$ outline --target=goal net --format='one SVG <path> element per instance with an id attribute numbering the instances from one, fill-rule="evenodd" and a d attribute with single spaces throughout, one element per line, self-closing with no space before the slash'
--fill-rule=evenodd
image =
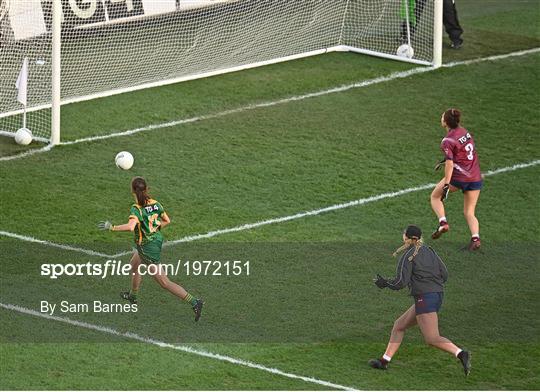
<path id="1" fill-rule="evenodd" d="M 61 103 L 65 104 L 277 62 L 333 51 L 354 51 L 428 65 L 436 62 L 434 36 L 435 0 L 147 0 L 61 0 Z M 13 132 L 22 127 L 23 119 L 36 137 L 48 140 L 51 134 L 52 70 L 53 0 L 0 0 L 0 132 Z M 26 106 L 19 100 L 21 92 L 16 83 L 22 72 L 25 58 L 27 62 Z M 413 49 L 397 54 L 398 48 L 404 44 Z"/>

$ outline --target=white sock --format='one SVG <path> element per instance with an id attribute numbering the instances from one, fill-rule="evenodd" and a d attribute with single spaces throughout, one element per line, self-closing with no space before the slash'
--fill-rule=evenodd
<path id="1" fill-rule="evenodd" d="M 391 360 L 391 357 L 385 354 L 384 354 L 382 358 L 388 362 L 392 361 Z"/>
<path id="2" fill-rule="evenodd" d="M 472 233 L 472 238 L 476 238 L 474 237 L 479 238 L 479 234 L 477 233 L 473 234 Z"/>
<path id="3" fill-rule="evenodd" d="M 444 217 L 439 218 L 439 223 L 445 221 L 446 222 L 447 221 L 445 216 L 442 216 Z"/>
<path id="4" fill-rule="evenodd" d="M 458 356 L 463 350 L 458 348 L 455 353 L 456 359 Z"/>

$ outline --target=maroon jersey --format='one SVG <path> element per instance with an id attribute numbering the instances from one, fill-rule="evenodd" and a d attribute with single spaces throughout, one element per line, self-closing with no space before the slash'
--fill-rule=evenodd
<path id="1" fill-rule="evenodd" d="M 457 128 L 449 131 L 441 143 L 441 148 L 445 155 L 445 159 L 453 161 L 454 168 L 451 180 L 462 182 L 477 182 L 482 180 L 479 162 L 474 141 L 471 134 L 465 128 Z"/>

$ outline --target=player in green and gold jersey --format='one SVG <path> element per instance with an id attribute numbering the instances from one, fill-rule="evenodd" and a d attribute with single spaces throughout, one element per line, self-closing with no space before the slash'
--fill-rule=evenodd
<path id="1" fill-rule="evenodd" d="M 97 225 L 101 230 L 120 231 L 133 231 L 136 248 L 131 260 L 132 279 L 130 291 L 122 292 L 121 297 L 133 303 L 137 303 L 137 294 L 141 283 L 142 277 L 139 272 L 139 267 L 142 262 L 147 265 L 148 271 L 161 286 L 176 296 L 190 304 L 195 313 L 195 321 L 198 321 L 201 315 L 203 304 L 202 300 L 194 297 L 179 285 L 171 281 L 160 267 L 160 260 L 163 237 L 161 230 L 170 223 L 170 219 L 161 204 L 148 196 L 148 189 L 145 179 L 141 177 L 135 177 L 132 181 L 131 186 L 136 202 L 131 208 L 128 223 L 120 225 L 113 225 L 108 221 L 101 222 Z"/>

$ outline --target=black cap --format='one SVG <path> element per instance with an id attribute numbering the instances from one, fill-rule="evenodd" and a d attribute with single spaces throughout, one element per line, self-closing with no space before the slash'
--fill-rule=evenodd
<path id="1" fill-rule="evenodd" d="M 422 235 L 422 233 L 421 229 L 417 226 L 413 225 L 408 225 L 405 231 L 405 236 L 410 239 L 411 239 L 415 238 L 420 239 Z"/>

